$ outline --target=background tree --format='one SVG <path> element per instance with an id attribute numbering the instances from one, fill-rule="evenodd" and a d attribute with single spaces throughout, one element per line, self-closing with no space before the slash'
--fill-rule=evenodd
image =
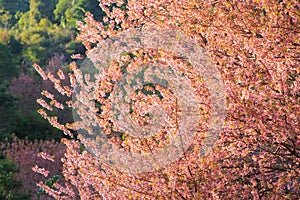
<path id="1" fill-rule="evenodd" d="M 19 168 L 11 161 L 7 159 L 3 158 L 2 154 L 1 156 L 0 163 L 0 198 L 2 199 L 13 200 L 30 199 L 30 195 L 28 193 L 26 194 L 19 191 L 18 190 L 22 185 L 22 183 L 14 178 L 15 173 L 19 172 Z"/>
<path id="2" fill-rule="evenodd" d="M 18 70 L 14 64 L 11 52 L 9 50 L 6 45 L 0 43 L 0 79 L 3 80 L 9 80 L 12 78 L 17 76 L 18 74 Z"/>
<path id="3" fill-rule="evenodd" d="M 79 21 L 83 21 L 86 12 L 88 11 L 92 13 L 97 19 L 101 19 L 104 14 L 104 12 L 100 9 L 99 8 L 99 1 L 95 0 L 88 1 L 86 0 L 79 0 L 71 1 L 63 0 L 59 0 L 54 11 L 55 19 L 59 21 L 63 27 L 64 27 L 76 28 L 76 22 Z"/>
<path id="4" fill-rule="evenodd" d="M 5 29 L 9 28 L 9 27 L 12 17 L 9 12 L 4 10 L 0 10 L 1 15 L 0 18 L 1 27 L 3 27 Z"/>
<path id="5" fill-rule="evenodd" d="M 0 9 L 2 13 L 0 18 L 3 26 L 5 23 L 3 22 L 6 22 L 6 28 L 10 28 L 14 25 L 15 25 L 19 18 L 20 13 L 23 13 L 28 11 L 29 9 L 29 1 L 25 0 L 1 0 L 0 3 Z"/>
<path id="6" fill-rule="evenodd" d="M 29 0 L 1 0 L 0 2 L 0 6 L 4 8 L 4 9 L 8 11 L 13 15 L 17 13 L 18 11 L 21 12 L 25 12 L 29 10 Z"/>
<path id="7" fill-rule="evenodd" d="M 9 90 L 9 82 L 5 80 L 0 80 L 0 108 L 1 118 L 7 120 L 1 120 L 0 124 L 1 140 L 6 139 L 4 138 L 9 137 L 10 133 L 9 132 L 13 126 L 14 128 L 15 120 L 17 117 L 17 113 L 14 111 L 16 111 L 15 104 L 16 99 L 13 97 Z"/>

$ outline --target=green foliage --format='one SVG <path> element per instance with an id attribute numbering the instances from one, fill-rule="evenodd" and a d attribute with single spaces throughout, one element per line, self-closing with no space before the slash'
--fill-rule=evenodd
<path id="1" fill-rule="evenodd" d="M 45 59 L 43 55 L 44 55 L 45 48 L 44 48 L 40 46 L 33 45 L 28 47 L 27 48 L 24 52 L 24 57 L 25 57 L 33 62 L 40 62 Z"/>
<path id="2" fill-rule="evenodd" d="M 85 13 L 88 11 L 92 13 L 96 19 L 102 19 L 104 12 L 100 9 L 98 0 L 71 0 L 73 1 L 65 0 L 30 0 L 28 9 L 26 11 L 22 10 L 19 12 L 13 11 L 12 14 L 14 19 L 18 19 L 17 23 L 13 23 L 12 31 L 11 35 L 14 35 L 16 40 L 19 40 L 23 46 L 23 57 L 31 63 L 36 62 L 43 66 L 47 65 L 46 61 L 54 54 L 53 50 L 57 50 L 61 51 L 65 54 L 84 53 L 85 49 L 82 44 L 75 41 L 75 37 L 77 30 L 76 21 L 84 21 Z M 6 10 L 4 6 L 3 11 L 10 13 L 10 10 Z"/>
<path id="3" fill-rule="evenodd" d="M 15 40 L 17 39 L 13 36 L 10 36 L 9 43 L 8 42 L 8 47 L 13 55 L 15 56 L 13 57 L 17 56 L 21 56 L 20 55 L 22 52 L 23 47 L 21 43 L 19 42 L 21 41 Z"/>
<path id="4" fill-rule="evenodd" d="M 45 18 L 49 19 L 52 23 L 53 22 L 55 21 L 55 17 L 53 11 L 56 7 L 56 5 L 58 1 L 59 0 L 41 0 L 42 4 L 41 2 L 41 10 L 40 10 L 42 14 L 42 17 Z"/>
<path id="5" fill-rule="evenodd" d="M 1 10 L 0 8 L 0 23 L 1 27 L 5 28 L 5 29 L 9 28 L 9 27 L 11 24 L 12 15 L 7 11 L 5 10 Z"/>
<path id="6" fill-rule="evenodd" d="M 86 146 L 85 148 L 84 144 L 81 143 L 80 146 L 80 151 L 81 153 L 85 151 L 86 150 Z"/>
<path id="7" fill-rule="evenodd" d="M 56 6 L 56 8 L 53 12 L 55 16 L 55 18 L 63 27 L 76 28 L 76 22 L 79 21 L 83 21 L 86 12 L 88 11 L 92 13 L 96 19 L 102 19 L 102 16 L 104 16 L 104 12 L 100 9 L 98 0 L 75 0 L 71 1 L 67 0 L 59 0 Z"/>
<path id="8" fill-rule="evenodd" d="M 23 12 L 23 13 L 28 11 L 29 9 L 29 1 L 27 0 L 0 0 L 0 7 L 2 7 L 6 10 L 10 12 L 10 13 L 14 15 L 15 14 L 18 12 Z"/>
<path id="9" fill-rule="evenodd" d="M 23 32 L 22 31 L 22 30 L 26 30 L 26 29 L 30 28 L 29 13 L 30 12 L 25 12 L 27 13 L 20 14 L 20 17 L 17 23 L 15 28 L 17 33 Z"/>
<path id="10" fill-rule="evenodd" d="M 9 28 L 13 26 L 19 20 L 20 14 L 21 13 L 27 12 L 29 9 L 29 2 L 25 0 L 0 0 L 0 20 L 2 27 L 7 28 Z"/>
<path id="11" fill-rule="evenodd" d="M 30 140 L 38 139 L 38 140 L 42 139 L 43 140 L 50 140 L 54 139 L 58 141 L 62 138 L 63 134 L 61 131 L 49 125 L 46 120 L 41 117 L 34 109 L 31 113 L 26 113 L 26 115 L 22 114 L 24 115 L 18 113 L 17 117 L 17 121 L 10 131 L 10 133 L 15 133 L 15 135 L 19 138 L 23 139 L 26 137 Z"/>
<path id="12" fill-rule="evenodd" d="M 14 98 L 11 94 L 8 88 L 9 82 L 6 80 L 1 80 L 0 83 L 0 106 L 6 107 L 13 106 L 14 104 L 15 99 Z"/>
<path id="13" fill-rule="evenodd" d="M 98 21 L 102 20 L 103 16 L 105 16 L 106 15 L 104 11 L 99 7 L 99 0 L 89 0 L 87 5 L 86 8 L 86 10 L 92 13 L 95 20 L 100 20 Z"/>
<path id="14" fill-rule="evenodd" d="M 12 55 L 10 51 L 9 50 L 6 45 L 0 43 L 0 79 L 4 79 L 9 80 L 12 78 L 17 76 L 18 74 L 18 70 L 14 64 L 13 61 Z"/>
<path id="15" fill-rule="evenodd" d="M 98 5 L 99 0 L 4 0 L 0 0 L 0 98 L 0 117 L 6 119 L 0 122 L 0 141 L 14 133 L 21 138 L 27 137 L 31 140 L 36 139 L 58 139 L 62 137 L 62 133 L 52 127 L 36 113 L 36 109 L 31 112 L 22 113 L 19 106 L 17 106 L 19 101 L 9 92 L 9 85 L 12 78 L 18 76 L 18 72 L 25 72 L 30 74 L 32 63 L 36 62 L 42 66 L 47 66 L 49 60 L 55 53 L 64 54 L 67 58 L 67 62 L 71 61 L 70 55 L 79 53 L 83 54 L 86 50 L 84 46 L 75 40 L 76 32 L 76 21 L 83 21 L 86 11 L 91 12 L 95 18 L 101 20 L 104 13 Z"/>
<path id="16" fill-rule="evenodd" d="M 16 164 L 9 160 L 4 158 L 1 158 L 0 163 L 0 199 L 11 200 L 21 200 L 30 199 L 30 195 L 18 191 L 18 190 L 22 184 L 22 183 L 14 178 L 14 174 L 18 172 L 19 172 L 19 168 L 16 165 Z"/>
<path id="17" fill-rule="evenodd" d="M 77 25 L 76 24 L 77 21 L 83 21 L 84 17 L 84 13 L 86 12 L 85 9 L 79 6 L 73 6 L 71 7 L 65 11 L 65 15 L 66 25 L 71 28 L 76 28 Z"/>
<path id="18" fill-rule="evenodd" d="M 21 61 L 23 49 L 23 46 L 20 41 L 16 39 L 11 30 L 4 29 L 0 30 L 0 46 L 1 46 L 1 43 L 7 47 L 1 47 L 0 47 L 1 51 L 2 55 L 0 55 L 0 57 L 5 57 L 5 59 L 0 60 L 0 66 L 3 65 L 7 65 L 8 68 L 7 62 L 11 63 L 9 64 L 12 68 L 11 69 L 3 68 L 2 71 L 5 74 L 9 74 L 9 76 L 5 79 L 9 79 L 16 76 L 18 71 L 19 71 L 19 66 L 21 65 Z M 6 51 L 8 53 L 3 53 Z"/>
<path id="19" fill-rule="evenodd" d="M 71 6 L 71 1 L 67 0 L 59 0 L 54 11 L 53 12 L 56 20 L 59 20 L 62 16 L 63 18 L 64 14 L 68 8 L 69 7 Z"/>
<path id="20" fill-rule="evenodd" d="M 7 131 L 13 127 L 14 127 L 14 123 L 16 119 L 17 116 L 15 110 L 16 112 L 15 103 L 16 99 L 12 96 L 9 90 L 8 85 L 9 82 L 5 80 L 0 80 L 0 115 L 2 119 L 6 119 L 4 120 L 0 120 L 0 137 L 1 135 L 0 141 L 2 141 L 7 137 L 11 135 Z"/>
<path id="21" fill-rule="evenodd" d="M 70 41 L 72 42 L 67 43 L 65 49 L 66 47 L 66 52 L 69 54 L 83 54 L 85 51 L 85 47 L 80 43 L 74 41 Z"/>
<path id="22" fill-rule="evenodd" d="M 53 187 L 54 183 L 55 183 L 60 180 L 60 176 L 58 175 L 56 175 L 54 176 L 49 179 L 45 181 L 45 185 L 51 188 L 52 189 L 54 189 L 54 185 Z M 39 189 L 38 192 L 37 197 L 38 195 L 39 200 L 41 196 L 46 194 L 45 190 L 41 189 Z"/>

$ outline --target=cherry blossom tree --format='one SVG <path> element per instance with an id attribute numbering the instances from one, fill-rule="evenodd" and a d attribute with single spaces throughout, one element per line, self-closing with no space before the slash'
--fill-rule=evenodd
<path id="1" fill-rule="evenodd" d="M 218 68 L 226 90 L 226 114 L 225 124 L 211 152 L 200 158 L 201 148 L 211 112 L 211 102 L 206 101 L 201 108 L 204 117 L 199 119 L 204 126 L 199 128 L 192 143 L 181 158 L 167 166 L 143 173 L 124 172 L 104 163 L 82 146 L 81 141 L 87 146 L 97 146 L 98 138 L 86 138 L 79 134 L 77 140 L 62 139 L 67 148 L 63 163 L 63 172 L 65 179 L 77 189 L 57 184 L 55 190 L 43 184 L 38 185 L 57 199 L 72 199 L 80 197 L 84 199 L 297 199 L 300 195 L 299 191 L 300 155 L 300 112 L 299 88 L 300 29 L 299 2 L 294 0 L 286 1 L 255 0 L 239 1 L 177 1 L 163 0 L 155 1 L 145 0 L 137 1 L 105 0 L 100 3 L 101 9 L 107 13 L 102 22 L 96 22 L 88 12 L 84 23 L 79 23 L 80 34 L 78 37 L 88 49 L 87 54 L 94 51 L 97 45 L 108 38 L 112 38 L 125 31 L 135 27 L 143 29 L 147 27 L 156 27 L 181 31 L 195 40 L 208 53 L 213 64 Z M 146 152 L 167 144 L 174 135 L 172 129 L 158 133 L 150 139 L 137 139 L 116 127 L 112 114 L 111 96 L 115 88 L 114 84 L 124 75 L 124 70 L 135 71 L 143 62 L 148 63 L 154 58 L 159 62 L 180 63 L 177 69 L 186 75 L 194 89 L 196 97 L 208 98 L 209 94 L 201 76 L 197 77 L 185 59 L 161 50 L 141 49 L 143 50 L 122 55 L 120 61 L 111 63 L 97 83 L 93 84 L 88 76 L 83 77 L 81 68 L 71 63 L 72 72 L 69 77 L 72 88 L 62 86 L 60 80 L 65 76 L 46 74 L 38 65 L 34 66 L 44 80 L 49 79 L 57 90 L 70 98 L 76 87 L 84 82 L 96 88 L 96 95 L 92 96 L 97 105 L 85 102 L 97 113 L 96 117 L 110 144 L 124 151 L 137 152 Z M 160 103 L 171 110 L 177 110 L 171 90 L 154 85 L 149 85 L 132 94 L 133 101 L 130 115 L 140 125 L 147 125 L 151 117 L 145 110 L 149 104 Z M 87 132 L 94 132 L 80 122 L 61 124 L 56 117 L 49 116 L 43 108 L 38 112 L 53 125 L 73 137 L 71 129 L 76 130 L 83 129 Z M 53 106 L 61 108 L 67 105 L 80 110 L 76 102 L 56 102 L 50 94 L 43 93 L 47 100 L 39 101 L 42 106 L 51 111 Z M 80 112 L 84 119 L 93 119 L 93 115 L 82 108 Z M 171 114 L 168 123 L 176 121 L 177 116 Z M 170 97 L 168 101 L 163 97 Z M 54 102 L 48 104 L 49 99 Z"/>
<path id="2" fill-rule="evenodd" d="M 24 73 L 21 73 L 18 78 L 13 78 L 11 82 L 10 89 L 11 93 L 16 97 L 18 98 L 18 103 L 19 109 L 23 112 L 21 113 L 26 113 L 34 111 L 36 107 L 35 101 L 38 97 L 39 95 L 38 94 L 40 90 L 40 86 L 34 81 L 32 77 Z"/>
<path id="3" fill-rule="evenodd" d="M 66 57 L 62 54 L 54 53 L 52 57 L 50 58 L 46 67 L 45 70 L 46 73 L 57 74 L 66 74 L 66 73 L 68 69 L 67 65 L 68 66 Z M 44 93 L 46 91 L 51 94 L 55 96 L 57 101 L 65 101 L 68 99 L 64 96 L 60 94 L 53 86 L 51 81 L 50 80 L 46 80 L 42 82 L 41 87 L 41 92 Z M 55 111 L 55 115 L 57 115 L 60 120 L 65 123 L 72 120 L 72 114 L 70 110 L 65 109 L 65 111 L 64 112 L 60 112 L 56 110 Z M 66 86 L 70 87 L 70 83 L 68 79 L 67 78 L 62 80 L 62 84 Z M 55 101 L 51 102 L 54 103 L 54 102 Z"/>

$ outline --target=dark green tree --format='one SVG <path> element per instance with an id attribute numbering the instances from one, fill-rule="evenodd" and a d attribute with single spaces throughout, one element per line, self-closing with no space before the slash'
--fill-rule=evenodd
<path id="1" fill-rule="evenodd" d="M 10 137 L 11 132 L 9 131 L 15 126 L 16 118 L 17 120 L 17 115 L 15 105 L 16 100 L 11 94 L 8 87 L 9 82 L 6 80 L 1 80 L 0 78 L 0 115 L 2 120 L 0 120 L 0 141 L 4 141 L 5 137 Z"/>
<path id="2" fill-rule="evenodd" d="M 14 178 L 14 174 L 20 171 L 16 164 L 9 160 L 3 157 L 1 152 L 0 165 L 0 199 L 5 200 L 26 200 L 31 198 L 30 194 L 26 194 L 17 190 L 21 187 L 22 183 Z"/>
<path id="3" fill-rule="evenodd" d="M 18 70 L 16 66 L 14 65 L 12 55 L 10 51 L 6 45 L 0 43 L 0 79 L 4 80 L 9 80 L 12 78 L 17 76 L 18 74 Z"/>
<path id="4" fill-rule="evenodd" d="M 20 13 L 24 13 L 28 11 L 29 9 L 29 1 L 25 0 L 0 0 L 0 22 L 2 23 L 2 27 L 4 25 L 9 28 L 16 24 L 19 19 L 20 15 Z"/>
<path id="5" fill-rule="evenodd" d="M 88 11 L 92 13 L 96 19 L 102 19 L 102 16 L 104 16 L 104 13 L 99 6 L 99 1 L 97 0 L 75 0 L 71 1 L 67 0 L 59 0 L 54 11 L 55 19 L 64 27 L 76 28 L 76 22 L 79 21 L 83 21 L 86 12 Z"/>
<path id="6" fill-rule="evenodd" d="M 27 12 L 29 9 L 29 0 L 0 0 L 0 7 L 2 7 L 6 10 L 8 11 L 13 15 L 17 13 L 18 12 Z"/>

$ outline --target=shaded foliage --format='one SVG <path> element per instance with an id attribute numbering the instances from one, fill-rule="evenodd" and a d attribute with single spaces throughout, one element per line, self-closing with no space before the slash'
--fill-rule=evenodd
<path id="1" fill-rule="evenodd" d="M 15 174 L 19 172 L 20 170 L 15 163 L 9 160 L 4 158 L 1 151 L 0 166 L 0 199 L 11 200 L 22 200 L 31 199 L 31 195 L 29 193 L 25 193 L 19 190 L 22 186 L 22 182 L 21 182 L 15 178 Z"/>

